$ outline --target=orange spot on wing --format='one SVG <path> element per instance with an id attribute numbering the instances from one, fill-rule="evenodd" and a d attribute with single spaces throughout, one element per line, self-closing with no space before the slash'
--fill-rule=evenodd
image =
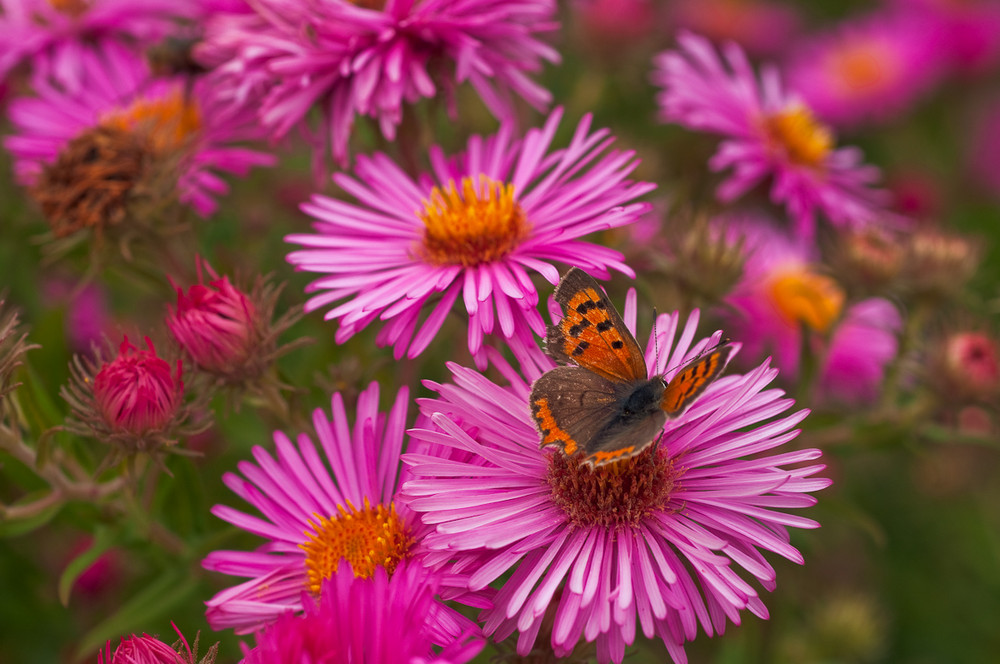
<path id="1" fill-rule="evenodd" d="M 532 413 L 542 436 L 540 447 L 551 445 L 558 445 L 567 456 L 571 456 L 576 453 L 579 445 L 557 424 L 549 406 L 547 398 L 540 398 L 532 403 Z"/>
<path id="2" fill-rule="evenodd" d="M 584 459 L 586 463 L 590 463 L 594 466 L 599 466 L 619 460 L 629 458 L 635 454 L 635 446 L 629 446 L 629 447 L 611 451 L 598 451 Z"/>
<path id="3" fill-rule="evenodd" d="M 724 351 L 720 350 L 703 357 L 678 373 L 666 386 L 661 402 L 661 408 L 670 415 L 679 413 L 713 381 L 721 373 Z"/>

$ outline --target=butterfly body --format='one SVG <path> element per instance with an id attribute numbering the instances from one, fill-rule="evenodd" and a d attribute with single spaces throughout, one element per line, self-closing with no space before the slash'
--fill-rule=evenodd
<path id="1" fill-rule="evenodd" d="M 668 417 L 677 417 L 721 372 L 732 349 L 724 344 L 699 357 L 683 368 L 668 382 L 660 376 L 649 376 L 645 360 L 636 340 L 598 284 L 581 270 L 573 268 L 564 277 L 555 291 L 555 299 L 563 307 L 564 316 L 560 324 L 548 327 L 546 351 L 555 359 L 566 364 L 546 372 L 532 386 L 530 400 L 533 418 L 539 430 L 542 446 L 559 446 L 568 457 L 582 451 L 584 463 L 599 466 L 636 455 L 658 438 Z"/>

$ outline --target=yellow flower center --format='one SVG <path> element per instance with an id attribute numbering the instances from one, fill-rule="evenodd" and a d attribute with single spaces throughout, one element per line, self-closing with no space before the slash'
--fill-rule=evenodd
<path id="1" fill-rule="evenodd" d="M 896 60 L 892 53 L 882 44 L 872 41 L 857 40 L 843 45 L 831 53 L 827 60 L 826 66 L 842 89 L 848 93 L 868 90 L 879 87 L 891 80 L 898 69 Z"/>
<path id="2" fill-rule="evenodd" d="M 125 131 L 140 132 L 149 137 L 153 150 L 161 154 L 178 150 L 201 129 L 201 119 L 199 110 L 180 89 L 170 94 L 156 99 L 142 98 L 138 99 L 129 106 L 111 112 L 104 116 L 101 125 Z"/>
<path id="3" fill-rule="evenodd" d="M 446 189 L 434 187 L 428 200 L 423 201 L 423 211 L 418 213 L 425 225 L 423 240 L 420 252 L 422 258 L 433 265 L 459 265 L 470 267 L 499 260 L 515 249 L 528 233 L 528 225 L 524 212 L 515 199 L 513 185 L 502 183 L 480 174 L 478 188 L 471 177 L 462 178 L 460 192 L 452 180 Z"/>
<path id="4" fill-rule="evenodd" d="M 346 508 L 338 505 L 338 514 L 331 518 L 315 515 L 318 522 L 309 521 L 315 532 L 305 532 L 309 540 L 299 545 L 305 551 L 309 589 L 318 596 L 323 581 L 336 573 L 341 560 L 347 561 L 356 577 L 368 578 L 373 575 L 377 566 L 383 566 L 390 575 L 400 560 L 407 555 L 413 543 L 392 503 L 387 508 L 380 504 L 373 507 L 366 497 L 363 509 L 356 509 L 349 501 Z"/>
<path id="5" fill-rule="evenodd" d="M 833 279 L 810 271 L 804 267 L 785 270 L 772 277 L 769 286 L 769 294 L 775 307 L 790 324 L 797 325 L 801 323 L 818 332 L 826 332 L 840 316 L 843 308 L 845 296 L 842 290 Z"/>
<path id="6" fill-rule="evenodd" d="M 830 129 L 815 119 L 809 109 L 799 104 L 794 104 L 782 111 L 767 116 L 764 120 L 764 129 L 769 139 L 776 148 L 784 151 L 792 162 L 809 166 L 818 166 L 831 151 L 834 141 L 833 135 Z"/>

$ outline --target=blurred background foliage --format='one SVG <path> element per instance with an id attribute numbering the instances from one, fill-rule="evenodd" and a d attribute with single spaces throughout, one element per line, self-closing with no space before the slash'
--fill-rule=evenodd
<path id="1" fill-rule="evenodd" d="M 744 613 L 744 623 L 713 639 L 701 635 L 687 647 L 690 661 L 729 664 L 776 662 L 867 662 L 947 663 L 995 661 L 1000 643 L 1000 448 L 995 421 L 985 435 L 965 435 L 957 424 L 960 412 L 944 412 L 933 426 L 919 429 L 870 413 L 818 409 L 797 444 L 823 447 L 833 484 L 807 514 L 824 525 L 817 531 L 795 531 L 791 537 L 807 561 L 802 567 L 769 556 L 777 569 L 777 590 L 763 597 L 772 614 L 767 622 Z M 252 550 L 260 541 L 210 515 L 206 507 L 219 503 L 246 508 L 221 482 L 256 445 L 269 446 L 272 430 L 308 431 L 311 410 L 328 407 L 334 389 L 351 400 L 371 379 L 383 382 L 383 400 L 391 398 L 389 386 L 407 384 L 420 396 L 419 380 L 443 378 L 446 359 L 467 364 L 462 321 L 451 320 L 431 349 L 413 362 L 393 362 L 390 350 L 375 348 L 371 329 L 338 346 L 333 340 L 334 327 L 315 312 L 295 323 L 282 341 L 308 336 L 313 342 L 279 359 L 280 371 L 291 392 L 293 421 L 283 421 L 260 404 L 215 402 L 216 425 L 187 444 L 202 456 L 168 458 L 165 470 L 148 486 L 150 511 L 123 519 L 84 502 L 69 502 L 29 523 L 0 521 L 0 662 L 92 662 L 104 641 L 132 632 L 157 634 L 170 643 L 173 621 L 190 639 L 200 629 L 203 644 L 222 640 L 220 663 L 239 660 L 239 639 L 229 632 L 213 633 L 205 623 L 203 601 L 233 581 L 201 570 L 200 559 L 216 548 Z M 1000 301 L 1000 193 L 979 187 L 967 170 L 972 127 L 987 102 L 1000 98 L 998 70 L 948 81 L 893 121 L 840 136 L 841 142 L 859 145 L 895 191 L 916 197 L 933 224 L 972 235 L 985 253 L 960 307 L 971 320 L 995 334 Z M 624 41 L 594 30 L 569 2 L 562 7 L 563 29 L 552 37 L 565 61 L 540 77 L 572 119 L 589 112 L 617 136 L 616 146 L 637 150 L 643 162 L 636 177 L 658 183 L 657 206 L 712 214 L 720 209 L 711 197 L 717 179 L 704 166 L 717 141 L 657 122 L 650 58 L 673 43 L 673 29 L 665 22 Z M 58 395 L 73 351 L 74 299 L 89 268 L 85 250 L 52 261 L 44 253 L 45 221 L 12 180 L 9 156 L 0 157 L 0 282 L 36 344 L 20 374 L 19 398 L 34 434 L 61 422 L 69 408 Z M 337 194 L 331 182 L 313 180 L 306 148 L 292 141 L 281 147 L 281 164 L 237 181 L 212 220 L 191 219 L 189 231 L 178 240 L 190 270 L 173 278 L 190 284 L 195 252 L 241 284 L 261 273 L 286 284 L 278 310 L 301 307 L 309 277 L 288 267 L 283 236 L 310 227 L 296 207 L 315 191 Z M 139 254 L 131 263 L 118 261 L 100 267 L 86 286 L 98 289 L 110 338 L 148 335 L 166 347 L 162 319 L 175 296 L 160 262 Z M 461 91 L 459 122 L 450 121 L 431 103 L 415 110 L 436 128 L 420 140 L 459 150 L 468 134 L 493 132 L 496 124 L 470 90 Z M 801 14 L 805 36 L 871 7 L 869 2 L 786 3 Z M 18 461 L 0 454 L 0 501 L 12 504 L 44 488 L 38 478 Z M 933 312 L 902 366 L 908 381 L 917 381 L 936 334 L 955 322 L 953 307 Z M 649 311 L 688 306 L 659 274 L 640 273 L 637 287 Z M 669 657 L 658 643 L 638 643 L 626 662 L 663 662 Z M 371 127 L 360 123 L 354 153 L 379 147 Z M 618 303 L 630 282 L 619 274 L 608 287 Z M 609 233 L 603 240 L 632 252 L 628 236 Z M 57 445 L 84 446 L 97 444 L 60 433 Z M 564 122 L 556 145 L 564 144 L 576 122 Z M 524 111 L 524 127 L 538 123 L 538 115 Z M 489 662 L 496 652 L 488 648 L 476 661 Z M 172 532 L 169 542 L 159 535 L 157 523 Z"/>

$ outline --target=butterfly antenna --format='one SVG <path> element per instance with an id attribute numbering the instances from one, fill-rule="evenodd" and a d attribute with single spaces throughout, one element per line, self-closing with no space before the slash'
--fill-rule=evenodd
<path id="1" fill-rule="evenodd" d="M 658 374 L 661 373 L 658 371 L 659 365 L 658 334 L 658 315 L 655 306 L 653 307 L 654 319 L 652 327 L 654 346 L 654 365 L 655 369 L 654 372 Z"/>

